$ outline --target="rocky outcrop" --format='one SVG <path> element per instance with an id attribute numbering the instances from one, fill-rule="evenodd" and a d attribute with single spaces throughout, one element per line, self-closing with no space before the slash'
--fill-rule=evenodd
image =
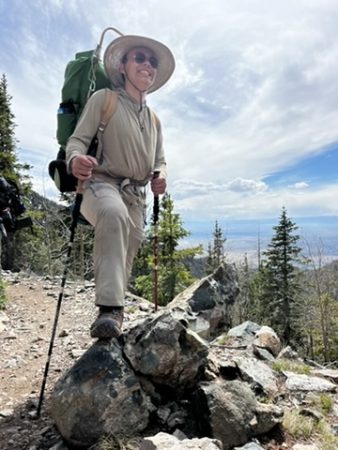
<path id="1" fill-rule="evenodd" d="M 279 338 L 271 328 L 248 322 L 233 329 L 227 330 L 229 306 L 234 303 L 238 290 L 233 266 L 223 265 L 213 274 L 192 285 L 165 308 L 161 308 L 157 313 L 147 313 L 139 320 L 130 324 L 119 341 L 96 343 L 59 379 L 50 398 L 51 414 L 61 434 L 68 443 L 80 447 L 87 447 L 104 435 L 144 435 L 141 450 L 202 449 L 206 450 L 240 448 L 255 449 L 260 448 L 254 441 L 280 424 L 283 418 L 283 409 L 275 404 L 283 392 L 305 390 L 296 374 L 276 373 L 270 364 L 282 355 L 295 357 L 292 351 L 280 352 L 281 348 Z M 330 372 L 330 380 L 311 375 L 309 380 L 301 379 L 318 390 L 334 391 L 337 385 L 331 380 L 335 375 Z"/>

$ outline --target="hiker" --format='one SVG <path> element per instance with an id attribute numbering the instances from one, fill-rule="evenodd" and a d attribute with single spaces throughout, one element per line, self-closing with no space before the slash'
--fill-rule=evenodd
<path id="1" fill-rule="evenodd" d="M 94 228 L 94 267 L 96 290 L 96 304 L 99 308 L 98 316 L 92 325 L 90 331 L 92 337 L 102 339 L 117 337 L 121 334 L 124 310 L 124 297 L 134 258 L 142 242 L 145 217 L 146 196 L 145 187 L 150 181 L 151 190 L 155 196 L 163 194 L 166 188 L 166 164 L 163 147 L 161 126 L 159 121 L 146 104 L 146 95 L 157 90 L 168 81 L 175 68 L 175 60 L 170 50 L 160 42 L 146 37 L 125 35 L 110 42 L 104 54 L 104 68 L 117 94 L 117 106 L 115 112 L 107 124 L 102 139 L 102 151 L 95 158 L 86 154 L 89 145 L 98 128 L 105 95 L 104 89 L 95 92 L 89 99 L 74 132 L 68 141 L 66 149 L 67 169 L 80 181 L 83 191 L 81 213 Z"/>

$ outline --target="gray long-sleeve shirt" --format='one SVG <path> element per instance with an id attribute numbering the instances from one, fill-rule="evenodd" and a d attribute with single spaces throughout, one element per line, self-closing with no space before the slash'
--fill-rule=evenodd
<path id="1" fill-rule="evenodd" d="M 146 180 L 153 171 L 161 171 L 161 176 L 166 177 L 166 164 L 163 147 L 161 127 L 160 123 L 147 106 L 143 106 L 140 112 L 140 104 L 136 102 L 127 95 L 124 90 L 119 90 L 115 112 L 109 121 L 102 136 L 102 150 L 98 165 L 93 169 L 93 178 L 97 179 L 122 178 L 128 178 L 140 181 Z M 98 128 L 101 118 L 101 111 L 105 96 L 105 88 L 94 93 L 88 101 L 73 133 L 67 143 L 66 150 L 67 166 L 76 155 L 86 154 L 90 143 Z"/>

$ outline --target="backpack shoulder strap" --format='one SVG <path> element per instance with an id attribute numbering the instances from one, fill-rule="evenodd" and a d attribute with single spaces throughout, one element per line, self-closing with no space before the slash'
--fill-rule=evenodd
<path id="1" fill-rule="evenodd" d="M 104 130 L 111 117 L 112 117 L 115 112 L 117 108 L 117 103 L 118 99 L 117 97 L 117 93 L 109 89 L 105 89 L 105 96 L 104 101 L 101 112 L 101 118 L 100 123 L 97 131 L 103 133 Z"/>
<path id="2" fill-rule="evenodd" d="M 150 109 L 150 114 L 152 123 L 154 124 L 157 129 L 161 128 L 160 127 L 160 122 L 158 116 L 151 110 Z"/>
<path id="3" fill-rule="evenodd" d="M 98 145 L 96 155 L 97 160 L 100 161 L 102 154 L 102 136 L 107 125 L 109 121 L 114 114 L 117 108 L 118 101 L 118 97 L 117 93 L 107 88 L 105 90 L 105 96 L 103 104 L 101 111 L 101 119 L 98 128 L 97 133 L 97 137 Z"/>

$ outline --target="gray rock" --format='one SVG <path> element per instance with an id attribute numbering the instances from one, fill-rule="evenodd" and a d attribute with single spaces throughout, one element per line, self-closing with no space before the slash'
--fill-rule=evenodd
<path id="1" fill-rule="evenodd" d="M 68 450 L 68 446 L 67 446 L 61 441 L 58 442 L 48 449 L 49 450 Z"/>
<path id="2" fill-rule="evenodd" d="M 248 357 L 235 357 L 234 360 L 236 363 L 244 380 L 248 381 L 251 383 L 257 383 L 262 389 L 266 394 L 270 394 L 272 395 L 277 393 L 278 389 L 277 379 L 272 369 L 265 363 L 254 358 Z"/>
<path id="3" fill-rule="evenodd" d="M 197 439 L 199 438 L 190 439 L 186 439 L 180 440 L 173 436 L 166 433 L 161 432 L 156 435 L 152 437 L 145 437 L 141 443 L 140 450 L 222 450 L 222 446 L 221 442 L 214 439 L 205 438 Z"/>
<path id="4" fill-rule="evenodd" d="M 262 360 L 267 361 L 273 362 L 275 359 L 275 358 L 268 350 L 264 348 L 258 347 L 256 345 L 252 344 L 252 348 L 253 354 Z"/>
<path id="5" fill-rule="evenodd" d="M 281 349 L 281 342 L 279 338 L 273 329 L 267 326 L 262 326 L 257 332 L 253 343 L 255 346 L 267 349 L 269 351 L 276 357 L 280 353 Z"/>
<path id="6" fill-rule="evenodd" d="M 58 429 L 66 441 L 75 446 L 88 446 L 93 444 L 104 434 L 118 434 L 122 433 L 129 434 L 131 429 L 136 433 L 145 429 L 148 424 L 149 412 L 152 408 L 149 400 L 142 390 L 137 378 L 122 356 L 120 348 L 113 343 L 99 341 L 90 348 L 82 357 L 56 384 L 50 399 L 50 411 Z"/>
<path id="7" fill-rule="evenodd" d="M 171 309 L 177 320 L 186 320 L 186 326 L 193 330 L 204 338 L 215 335 L 216 332 L 221 329 L 229 323 L 229 308 L 234 302 L 239 292 L 236 270 L 233 266 L 224 263 L 212 274 L 197 281 L 181 293 L 171 302 L 166 307 Z"/>
<path id="8" fill-rule="evenodd" d="M 291 391 L 307 391 L 328 392 L 332 392 L 336 391 L 337 386 L 329 381 L 319 377 L 309 376 L 302 374 L 297 374 L 290 372 L 285 371 L 284 373 L 287 377 L 285 384 L 286 388 Z"/>
<path id="9" fill-rule="evenodd" d="M 320 450 L 320 448 L 316 445 L 308 444 L 310 445 L 302 444 L 295 444 L 292 448 L 291 450 Z"/>
<path id="10" fill-rule="evenodd" d="M 6 418 L 10 417 L 14 414 L 14 410 L 12 409 L 2 409 L 4 410 L 0 410 L 0 417 L 2 417 Z"/>
<path id="11" fill-rule="evenodd" d="M 210 431 L 212 438 L 218 439 L 222 442 L 224 450 L 227 450 L 235 446 L 246 444 L 252 438 L 260 434 L 266 433 L 278 423 L 280 423 L 283 414 L 281 409 L 273 405 L 265 405 L 258 403 L 253 393 L 245 383 L 235 380 L 235 381 L 201 384 L 199 389 L 195 394 L 194 400 L 195 408 L 199 415 L 199 422 L 201 433 Z"/>
<path id="12" fill-rule="evenodd" d="M 247 321 L 237 326 L 232 328 L 228 331 L 228 335 L 234 337 L 246 338 L 250 338 L 254 339 L 255 336 L 257 331 L 261 328 L 261 326 L 255 323 L 250 321 Z"/>
<path id="13" fill-rule="evenodd" d="M 236 447 L 232 450 L 265 450 L 261 446 L 253 442 L 249 443 L 248 443 L 245 445 L 240 447 Z"/>
<path id="14" fill-rule="evenodd" d="M 279 359 L 283 359 L 296 360 L 298 359 L 298 355 L 296 351 L 294 351 L 289 345 L 281 350 L 277 357 Z"/>
<path id="15" fill-rule="evenodd" d="M 1 332 L 7 329 L 6 328 L 10 326 L 10 321 L 7 315 L 2 311 L 0 311 L 0 332 Z"/>
<path id="16" fill-rule="evenodd" d="M 129 331 L 125 338 L 124 353 L 133 368 L 136 372 L 149 377 L 152 382 L 181 390 L 195 385 L 198 379 L 201 370 L 207 363 L 208 346 L 198 335 L 185 327 L 181 322 L 176 320 L 170 311 L 162 311 L 153 319 L 149 319 L 137 325 Z"/>
<path id="17" fill-rule="evenodd" d="M 336 369 L 314 369 L 312 372 L 312 374 L 317 376 L 330 379 L 333 382 L 337 384 L 338 384 L 338 370 Z"/>
<path id="18" fill-rule="evenodd" d="M 331 431 L 333 435 L 338 436 L 338 424 L 332 424 L 330 427 Z"/>

